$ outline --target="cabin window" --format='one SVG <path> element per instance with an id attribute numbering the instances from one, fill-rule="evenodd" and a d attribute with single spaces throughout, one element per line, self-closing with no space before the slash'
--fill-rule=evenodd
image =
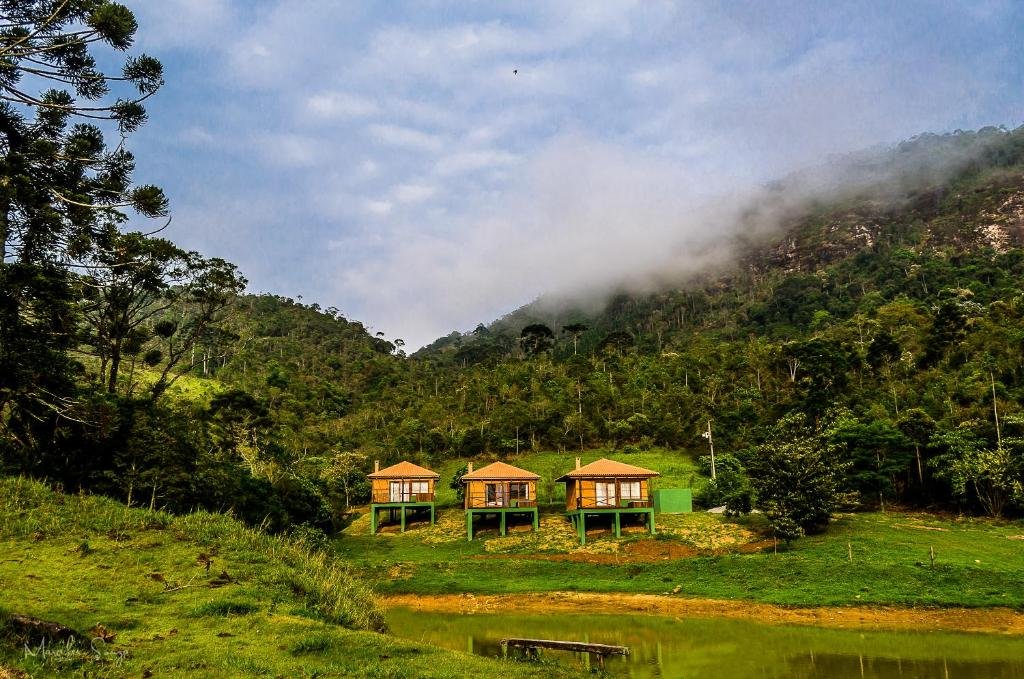
<path id="1" fill-rule="evenodd" d="M 633 482 L 622 482 L 620 485 L 620 496 L 622 500 L 642 500 L 641 491 L 641 484 L 638 480 Z"/>
<path id="2" fill-rule="evenodd" d="M 389 487 L 389 502 L 407 502 L 416 501 L 416 496 L 420 494 L 429 494 L 429 483 L 425 481 L 411 481 L 407 482 L 395 481 L 391 481 Z"/>
<path id="3" fill-rule="evenodd" d="M 595 483 L 596 505 L 600 507 L 605 506 L 614 506 L 617 504 L 616 495 L 616 486 L 615 482 L 609 482 L 597 481 Z"/>
<path id="4" fill-rule="evenodd" d="M 525 483 L 510 483 L 509 488 L 509 495 L 510 499 L 529 500 L 529 484 Z"/>
<path id="5" fill-rule="evenodd" d="M 485 485 L 485 501 L 488 506 L 500 506 L 504 504 L 504 484 L 498 483 L 489 483 Z"/>

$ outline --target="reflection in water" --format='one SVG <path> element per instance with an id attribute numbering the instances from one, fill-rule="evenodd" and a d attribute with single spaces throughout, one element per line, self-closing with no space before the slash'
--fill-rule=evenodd
<path id="1" fill-rule="evenodd" d="M 630 646 L 629 658 L 608 658 L 607 671 L 614 676 L 641 678 L 665 677 L 682 679 L 692 677 L 787 679 L 1024 679 L 1024 639 L 997 636 L 930 632 L 866 632 L 795 626 L 774 626 L 730 619 L 689 619 L 627 615 L 558 615 L 484 614 L 462 615 L 421 613 L 395 608 L 387 616 L 395 635 L 489 657 L 502 657 L 500 639 L 513 636 L 581 641 Z M 584 654 L 544 651 L 545 657 L 587 668 L 590 659 Z"/>

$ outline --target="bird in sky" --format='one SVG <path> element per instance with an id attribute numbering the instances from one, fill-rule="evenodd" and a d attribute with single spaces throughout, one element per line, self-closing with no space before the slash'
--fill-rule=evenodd
<path id="1" fill-rule="evenodd" d="M 514 75 L 517 75 L 518 73 L 518 69 L 514 69 L 513 72 Z"/>

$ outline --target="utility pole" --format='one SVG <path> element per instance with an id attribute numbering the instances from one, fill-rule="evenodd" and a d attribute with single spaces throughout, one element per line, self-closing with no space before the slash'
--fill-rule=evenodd
<path id="1" fill-rule="evenodd" d="M 711 426 L 711 422 L 709 419 L 707 429 L 702 435 L 703 437 L 707 439 L 709 443 L 711 462 L 711 475 L 713 480 L 716 479 L 716 470 L 715 459 Z"/>

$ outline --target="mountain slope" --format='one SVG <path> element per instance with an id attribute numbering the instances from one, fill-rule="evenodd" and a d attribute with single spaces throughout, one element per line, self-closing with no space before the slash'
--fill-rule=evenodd
<path id="1" fill-rule="evenodd" d="M 507 454 L 522 448 L 567 450 L 596 447 L 627 451 L 652 445 L 706 451 L 702 434 L 711 423 L 719 453 L 747 454 L 785 413 L 800 413 L 844 450 L 854 466 L 850 482 L 864 500 L 939 503 L 980 501 L 971 491 L 960 492 L 938 460 L 953 453 L 953 439 L 981 448 L 1014 445 L 1021 433 L 1024 374 L 1024 129 L 921 138 L 907 151 L 914 162 L 895 163 L 915 175 L 882 174 L 881 179 L 791 207 L 775 233 L 733 241 L 734 265 L 656 293 L 618 293 L 599 306 L 541 299 L 467 335 L 449 336 L 415 354 L 402 381 L 385 388 L 374 410 L 374 427 L 352 433 L 364 449 L 418 451 L 426 458 L 452 455 Z"/>

